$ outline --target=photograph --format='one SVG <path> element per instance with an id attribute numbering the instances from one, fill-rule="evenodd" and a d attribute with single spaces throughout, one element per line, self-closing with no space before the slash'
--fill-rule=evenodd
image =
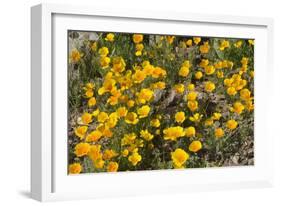
<path id="1" fill-rule="evenodd" d="M 165 34 L 131 33 L 124 33 L 108 31 L 90 31 L 68 30 L 66 38 L 68 47 L 65 61 L 67 62 L 67 137 L 59 137 L 67 139 L 68 175 L 74 175 L 86 173 L 143 171 L 158 170 L 229 167 L 254 165 L 254 49 L 255 39 L 248 39 L 223 37 L 201 36 Z"/>

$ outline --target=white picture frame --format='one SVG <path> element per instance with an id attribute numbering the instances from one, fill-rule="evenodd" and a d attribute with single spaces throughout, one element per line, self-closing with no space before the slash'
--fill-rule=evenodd
<path id="1" fill-rule="evenodd" d="M 273 75 L 273 20 L 268 18 L 209 15 L 173 12 L 168 15 L 159 11 L 118 10 L 103 8 L 50 4 L 41 4 L 31 8 L 31 46 L 32 52 L 31 67 L 31 92 L 32 96 L 31 103 L 31 120 L 32 125 L 31 132 L 31 198 L 41 201 L 80 199 L 142 194 L 199 191 L 210 191 L 216 189 L 234 189 L 250 187 L 268 187 L 273 185 L 273 175 L 272 144 L 274 135 L 270 128 L 267 110 L 271 105 L 271 97 L 272 85 L 268 77 Z M 65 69 L 58 70 L 58 67 L 65 68 L 67 55 L 65 44 L 67 39 L 61 39 L 68 29 L 87 30 L 97 30 L 152 33 L 157 31 L 152 29 L 154 24 L 159 24 L 158 33 L 176 34 L 203 35 L 211 36 L 244 37 L 257 39 L 255 46 L 255 94 L 255 165 L 251 167 L 191 169 L 174 171 L 156 171 L 128 172 L 109 174 L 95 174 L 72 176 L 67 176 L 67 154 L 64 147 L 67 136 L 59 140 L 58 135 L 62 136 L 67 132 L 62 129 L 66 124 L 64 105 L 64 99 L 67 95 L 65 88 L 66 80 Z M 189 30 L 183 30 L 184 24 L 193 27 L 193 33 Z M 166 31 L 167 27 L 173 31 Z M 262 138 L 267 138 L 264 142 Z M 262 85 L 266 84 L 266 88 Z"/>

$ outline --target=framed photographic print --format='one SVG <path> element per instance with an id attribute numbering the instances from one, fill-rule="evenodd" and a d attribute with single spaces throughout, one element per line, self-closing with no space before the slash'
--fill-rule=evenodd
<path id="1" fill-rule="evenodd" d="M 159 12 L 116 10 L 97 8 L 45 4 L 32 7 L 32 145 L 31 192 L 33 198 L 42 201 L 89 198 L 142 194 L 197 191 L 233 188 L 272 186 L 272 134 L 267 117 L 267 110 L 270 106 L 270 91 L 271 83 L 268 77 L 273 74 L 272 65 L 272 19 L 262 18 L 201 15 L 174 12 L 169 15 Z"/>

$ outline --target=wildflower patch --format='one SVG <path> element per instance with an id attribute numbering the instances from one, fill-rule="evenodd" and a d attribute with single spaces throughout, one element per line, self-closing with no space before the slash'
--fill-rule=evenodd
<path id="1" fill-rule="evenodd" d="M 206 37 L 153 35 L 154 34 L 140 34 L 69 31 L 68 36 L 69 51 L 68 58 L 68 138 L 68 174 L 146 170 L 197 168 L 254 165 L 254 159 L 254 39 L 241 39 Z"/>

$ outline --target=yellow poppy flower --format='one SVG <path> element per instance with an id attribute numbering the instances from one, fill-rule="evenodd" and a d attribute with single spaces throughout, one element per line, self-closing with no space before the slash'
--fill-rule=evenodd
<path id="1" fill-rule="evenodd" d="M 192 91 L 188 93 L 187 96 L 187 100 L 190 101 L 195 101 L 197 97 L 197 92 L 193 91 Z"/>
<path id="2" fill-rule="evenodd" d="M 117 156 L 118 155 L 114 150 L 110 149 L 106 149 L 103 154 L 102 158 L 105 160 L 108 160 L 113 158 Z"/>
<path id="3" fill-rule="evenodd" d="M 141 56 L 142 55 L 142 51 L 144 48 L 144 46 L 141 42 L 140 44 L 136 44 L 136 50 L 135 55 L 137 56 Z"/>
<path id="4" fill-rule="evenodd" d="M 137 114 L 133 112 L 129 112 L 126 116 L 125 118 L 125 122 L 129 124 L 134 124 L 134 125 L 138 123 L 139 121 Z"/>
<path id="5" fill-rule="evenodd" d="M 222 116 L 221 113 L 215 112 L 214 114 L 213 112 L 212 119 L 215 120 L 220 120 L 221 116 Z"/>
<path id="6" fill-rule="evenodd" d="M 205 126 L 212 126 L 214 122 L 212 118 L 209 118 L 205 120 Z"/>
<path id="7" fill-rule="evenodd" d="M 209 65 L 205 67 L 205 73 L 208 75 L 212 75 L 215 71 L 215 67 L 213 65 Z"/>
<path id="8" fill-rule="evenodd" d="M 236 42 L 235 41 L 234 45 L 236 48 L 240 48 L 242 45 L 244 43 L 240 40 Z"/>
<path id="9" fill-rule="evenodd" d="M 105 125 L 109 128 L 114 128 L 118 122 L 118 116 L 117 112 L 114 112 L 109 115 L 109 119 L 107 121 Z"/>
<path id="10" fill-rule="evenodd" d="M 224 136 L 224 132 L 222 128 L 216 128 L 215 131 L 215 136 L 216 138 L 220 138 Z"/>
<path id="11" fill-rule="evenodd" d="M 143 40 L 143 35 L 141 34 L 134 34 L 133 37 L 133 42 L 136 44 L 141 43 Z"/>
<path id="12" fill-rule="evenodd" d="M 231 87 L 227 88 L 227 94 L 231 96 L 234 96 L 237 92 L 235 88 L 234 87 Z"/>
<path id="13" fill-rule="evenodd" d="M 75 135 L 81 139 L 83 139 L 88 129 L 88 126 L 80 126 L 76 128 L 75 131 Z"/>
<path id="14" fill-rule="evenodd" d="M 158 128 L 160 126 L 160 122 L 159 119 L 153 119 L 150 121 L 150 125 L 153 127 Z"/>
<path id="15" fill-rule="evenodd" d="M 229 41 L 225 40 L 222 40 L 219 48 L 222 52 L 223 51 L 226 50 L 224 49 L 230 47 L 230 45 Z"/>
<path id="16" fill-rule="evenodd" d="M 193 91 L 195 89 L 195 85 L 191 83 L 187 85 L 187 89 L 190 91 Z"/>
<path id="17" fill-rule="evenodd" d="M 136 94 L 137 97 L 139 102 L 143 104 L 144 104 L 148 101 L 150 101 L 150 100 L 153 96 L 154 92 L 153 91 L 149 89 L 143 88 L 140 92 Z"/>
<path id="18" fill-rule="evenodd" d="M 155 78 L 162 78 L 166 76 L 167 75 L 166 70 L 165 70 L 160 67 L 155 67 L 152 72 L 152 77 Z"/>
<path id="19" fill-rule="evenodd" d="M 247 89 L 242 89 L 240 92 L 240 98 L 243 100 L 247 101 L 251 99 L 251 92 Z"/>
<path id="20" fill-rule="evenodd" d="M 91 89 L 87 89 L 85 93 L 85 97 L 87 98 L 91 98 L 94 94 L 93 90 Z"/>
<path id="21" fill-rule="evenodd" d="M 93 162 L 94 163 L 94 167 L 98 169 L 102 169 L 104 166 L 105 161 L 102 159 L 98 159 Z"/>
<path id="22" fill-rule="evenodd" d="M 194 137 L 196 133 L 196 129 L 192 126 L 189 127 L 185 129 L 185 133 L 187 137 Z"/>
<path id="23" fill-rule="evenodd" d="M 224 73 L 221 71 L 219 71 L 216 73 L 218 78 L 223 78 L 224 77 Z"/>
<path id="24" fill-rule="evenodd" d="M 75 150 L 74 152 L 77 157 L 81 157 L 87 155 L 90 150 L 90 145 L 87 143 L 79 143 L 75 146 Z"/>
<path id="25" fill-rule="evenodd" d="M 83 124 L 88 124 L 92 122 L 92 115 L 87 112 L 86 112 L 82 115 L 81 119 Z"/>
<path id="26" fill-rule="evenodd" d="M 250 45 L 254 45 L 254 40 L 248 40 L 248 42 Z"/>
<path id="27" fill-rule="evenodd" d="M 202 114 L 200 115 L 199 113 L 195 113 L 193 116 L 189 117 L 189 120 L 193 122 L 198 122 L 196 123 L 200 122 L 200 121 L 203 116 Z"/>
<path id="28" fill-rule="evenodd" d="M 196 140 L 197 141 L 192 141 L 190 145 L 189 146 L 189 151 L 193 152 L 197 152 L 202 149 L 202 143 L 200 141 Z"/>
<path id="29" fill-rule="evenodd" d="M 74 164 L 70 164 L 69 167 L 69 174 L 77 174 L 81 173 L 82 169 L 82 167 L 80 163 L 72 163 Z"/>
<path id="30" fill-rule="evenodd" d="M 124 149 L 122 152 L 122 156 L 125 157 L 127 157 L 129 153 L 128 149 Z"/>
<path id="31" fill-rule="evenodd" d="M 104 57 L 108 55 L 109 53 L 109 49 L 107 47 L 103 47 L 99 49 L 99 52 L 100 56 Z"/>
<path id="32" fill-rule="evenodd" d="M 100 95 L 102 95 L 107 92 L 111 92 L 116 91 L 116 85 L 115 87 L 116 81 L 113 79 L 106 79 L 103 84 L 103 86 L 99 88 L 98 93 Z"/>
<path id="33" fill-rule="evenodd" d="M 154 137 L 147 129 L 145 130 L 141 130 L 140 134 L 142 138 L 146 140 L 147 141 L 151 141 Z"/>
<path id="34" fill-rule="evenodd" d="M 95 97 L 91 97 L 88 101 L 88 106 L 91 107 L 95 105 L 96 105 L 96 98 Z"/>
<path id="35" fill-rule="evenodd" d="M 135 103 L 135 101 L 133 100 L 129 100 L 127 103 L 127 105 L 129 108 L 134 107 Z"/>
<path id="36" fill-rule="evenodd" d="M 183 84 L 177 84 L 174 86 L 174 90 L 179 94 L 185 93 L 184 92 L 185 88 Z"/>
<path id="37" fill-rule="evenodd" d="M 112 71 L 116 73 L 119 73 L 124 71 L 126 66 L 126 64 L 123 58 L 121 57 L 114 57 L 112 61 Z"/>
<path id="38" fill-rule="evenodd" d="M 190 47 L 191 46 L 192 46 L 193 41 L 191 40 L 193 39 L 190 39 L 186 41 L 186 45 Z"/>
<path id="39" fill-rule="evenodd" d="M 201 37 L 193 37 L 193 40 L 196 45 L 200 43 L 201 41 Z"/>
<path id="40" fill-rule="evenodd" d="M 102 123 L 109 119 L 109 117 L 107 113 L 105 112 L 100 112 L 97 117 L 99 123 L 100 122 Z"/>
<path id="41" fill-rule="evenodd" d="M 198 109 L 198 102 L 196 101 L 188 101 L 187 104 L 188 107 L 192 112 Z"/>
<path id="42" fill-rule="evenodd" d="M 229 128 L 231 130 L 237 129 L 235 128 L 239 125 L 238 124 L 235 120 L 231 119 L 232 120 L 228 120 L 226 124 L 227 128 Z"/>
<path id="43" fill-rule="evenodd" d="M 102 158 L 101 147 L 101 145 L 99 145 L 95 144 L 97 145 L 92 145 L 91 144 L 90 149 L 88 153 L 88 157 L 93 161 L 95 161 Z"/>
<path id="44" fill-rule="evenodd" d="M 132 74 L 132 78 L 134 82 L 135 83 L 140 83 L 145 80 L 146 76 L 146 73 L 143 71 L 138 69 L 138 71 L 137 69 L 133 75 Z"/>
<path id="45" fill-rule="evenodd" d="M 138 116 L 139 114 L 139 118 L 142 118 L 147 117 L 150 111 L 150 107 L 147 105 L 145 105 L 143 106 L 137 110 Z"/>
<path id="46" fill-rule="evenodd" d="M 97 42 L 94 42 L 91 46 L 91 50 L 95 52 L 96 50 L 97 52 Z"/>
<path id="47" fill-rule="evenodd" d="M 166 36 L 166 39 L 169 44 L 172 44 L 175 38 L 175 36 Z"/>
<path id="48" fill-rule="evenodd" d="M 132 165 L 136 166 L 142 159 L 141 154 L 140 156 L 138 152 L 133 152 L 133 154 L 128 157 L 128 159 L 132 164 Z"/>
<path id="49" fill-rule="evenodd" d="M 111 42 L 115 41 L 114 40 L 115 35 L 112 33 L 108 33 L 106 36 L 105 40 Z"/>
<path id="50" fill-rule="evenodd" d="M 209 60 L 207 59 L 202 59 L 199 65 L 200 67 L 204 68 L 209 65 Z"/>
<path id="51" fill-rule="evenodd" d="M 166 83 L 162 81 L 159 81 L 157 82 L 153 84 L 152 83 L 152 88 L 155 89 L 161 89 L 159 90 L 165 89 L 166 85 Z"/>
<path id="52" fill-rule="evenodd" d="M 215 84 L 213 82 L 209 81 L 205 83 L 205 91 L 210 93 L 211 92 L 215 89 Z"/>
<path id="53" fill-rule="evenodd" d="M 178 148 L 173 152 L 171 152 L 171 158 L 173 162 L 174 168 L 182 168 L 182 167 L 189 158 L 189 154 L 184 151 L 183 149 Z"/>
<path id="54" fill-rule="evenodd" d="M 79 51 L 77 49 L 73 49 L 75 50 L 72 50 L 70 55 L 71 61 L 75 63 L 79 61 L 81 59 L 81 55 Z"/>
<path id="55" fill-rule="evenodd" d="M 203 73 L 200 71 L 199 71 L 195 73 L 195 78 L 198 80 L 202 78 L 203 77 Z"/>
<path id="56" fill-rule="evenodd" d="M 100 65 L 102 68 L 103 69 L 107 68 L 107 66 L 108 68 L 111 61 L 111 59 L 110 58 L 106 56 L 102 56 L 100 59 Z"/>
<path id="57" fill-rule="evenodd" d="M 117 172 L 119 166 L 117 162 L 109 162 L 107 168 L 107 172 Z"/>
<path id="58" fill-rule="evenodd" d="M 177 138 L 182 137 L 185 135 L 184 129 L 182 127 L 178 126 L 174 127 L 170 127 L 163 130 L 164 135 L 164 139 L 167 140 L 171 140 L 175 141 Z"/>
<path id="59" fill-rule="evenodd" d="M 102 137 L 102 133 L 98 130 L 94 130 L 96 131 L 93 131 L 87 135 L 86 140 L 88 142 L 93 142 L 97 141 Z"/>
<path id="60" fill-rule="evenodd" d="M 175 118 L 176 122 L 181 123 L 183 123 L 185 119 L 185 113 L 183 112 L 178 112 L 175 114 Z"/>
<path id="61" fill-rule="evenodd" d="M 231 107 L 231 111 L 232 111 L 240 115 L 243 111 L 245 108 L 245 107 L 242 103 L 237 101 L 237 102 L 234 103 L 232 109 Z"/>
<path id="62" fill-rule="evenodd" d="M 207 54 L 209 52 L 210 48 L 209 42 L 207 41 L 203 43 L 204 44 L 200 46 L 199 49 L 202 55 L 203 54 Z"/>
<path id="63" fill-rule="evenodd" d="M 189 73 L 189 67 L 187 66 L 182 66 L 179 71 L 179 73 L 178 71 L 179 76 L 186 77 L 187 77 L 187 76 Z"/>
<path id="64" fill-rule="evenodd" d="M 127 115 L 128 109 L 127 111 L 126 107 L 119 107 L 117 110 L 118 117 L 124 117 Z"/>

